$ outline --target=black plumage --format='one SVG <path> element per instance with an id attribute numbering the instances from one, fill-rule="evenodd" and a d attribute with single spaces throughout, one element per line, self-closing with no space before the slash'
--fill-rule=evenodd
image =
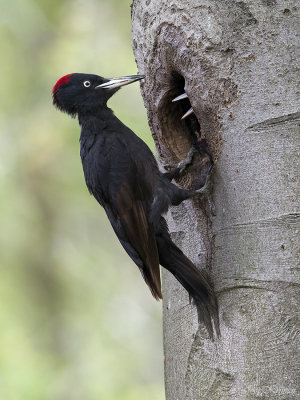
<path id="1" fill-rule="evenodd" d="M 194 265 L 171 240 L 165 219 L 161 216 L 172 205 L 177 205 L 182 201 L 192 196 L 194 192 L 182 190 L 170 181 L 177 172 L 164 174 L 159 171 L 157 163 L 152 153 L 145 143 L 117 118 L 107 104 L 108 99 L 122 86 L 144 77 L 134 76 L 111 79 L 106 79 L 96 75 L 73 73 L 65 76 L 57 82 L 52 91 L 54 105 L 62 111 L 78 118 L 81 128 L 80 151 L 86 184 L 90 192 L 104 209 L 120 242 L 128 254 L 139 268 L 155 299 L 162 299 L 159 264 L 171 272 L 194 300 L 197 307 L 199 319 L 204 322 L 211 337 L 213 336 L 213 321 L 218 333 L 218 319 L 216 299 L 212 288 L 205 275 L 199 270 Z"/>

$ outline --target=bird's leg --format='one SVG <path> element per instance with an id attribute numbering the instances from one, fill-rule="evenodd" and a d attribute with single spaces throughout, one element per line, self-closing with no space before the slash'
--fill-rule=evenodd
<path id="1" fill-rule="evenodd" d="M 206 177 L 206 180 L 204 185 L 200 188 L 194 191 L 195 194 L 206 194 L 208 192 L 209 188 L 209 179 L 211 172 L 212 166 Z"/>
<path id="2" fill-rule="evenodd" d="M 167 179 L 171 180 L 175 178 L 180 176 L 185 170 L 187 166 L 191 164 L 193 157 L 194 153 L 198 152 L 197 151 L 197 149 L 193 146 L 192 146 L 189 151 L 185 159 L 181 161 L 172 169 L 164 174 L 164 175 Z"/>
<path id="3" fill-rule="evenodd" d="M 179 173 L 182 174 L 185 170 L 187 166 L 191 164 L 193 157 L 193 156 L 197 151 L 197 149 L 193 146 L 192 146 L 189 151 L 185 159 L 181 161 L 177 164 L 177 169 L 179 169 Z"/>
<path id="4" fill-rule="evenodd" d="M 179 162 L 175 170 L 171 172 L 177 171 L 177 176 L 181 174 L 185 171 L 186 167 L 192 163 L 193 158 L 195 154 L 198 154 L 200 158 L 199 172 L 199 176 L 201 177 L 199 184 L 201 185 L 199 189 L 189 190 L 181 190 L 174 197 L 173 202 L 173 206 L 178 204 L 185 199 L 193 197 L 200 194 L 200 195 L 208 197 L 207 198 L 209 209 L 211 215 L 215 215 L 215 207 L 211 198 L 211 189 L 210 185 L 211 181 L 210 178 L 213 167 L 213 160 L 206 141 L 203 139 L 194 144 L 189 151 L 185 159 Z"/>

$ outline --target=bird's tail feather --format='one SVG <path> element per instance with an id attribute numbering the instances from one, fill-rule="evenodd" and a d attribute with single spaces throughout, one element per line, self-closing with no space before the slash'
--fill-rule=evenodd
<path id="1" fill-rule="evenodd" d="M 217 335 L 220 335 L 217 300 L 212 287 L 204 273 L 195 267 L 195 266 L 171 240 L 169 237 L 163 236 L 158 236 L 157 240 L 160 262 L 161 265 L 174 275 L 174 276 L 188 292 L 193 299 L 196 305 L 198 314 L 198 320 L 204 323 L 211 338 L 213 339 L 214 335 L 213 323 Z"/>

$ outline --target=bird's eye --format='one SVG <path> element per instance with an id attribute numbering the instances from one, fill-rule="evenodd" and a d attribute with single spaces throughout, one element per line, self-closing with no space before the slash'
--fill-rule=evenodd
<path id="1" fill-rule="evenodd" d="M 86 87 L 90 87 L 91 84 L 90 81 L 84 81 L 83 85 Z"/>

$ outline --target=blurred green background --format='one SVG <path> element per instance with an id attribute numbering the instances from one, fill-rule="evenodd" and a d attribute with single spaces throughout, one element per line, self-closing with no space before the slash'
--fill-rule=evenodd
<path id="1" fill-rule="evenodd" d="M 138 73 L 131 48 L 130 25 L 130 0 L 16 0 L 10 1 L 0 0 L 1 91 L 0 118 L 1 135 L 0 156 L 1 214 L 0 247 L 0 400 L 151 400 L 163 400 L 163 359 L 161 321 L 161 304 L 154 301 L 137 268 L 129 259 L 117 241 L 102 209 L 89 194 L 85 186 L 79 153 L 79 127 L 77 121 L 53 109 L 50 89 L 62 75 L 73 72 L 95 73 L 108 77 Z M 138 84 L 133 84 L 122 89 L 110 103 L 117 116 L 134 130 L 153 148 Z"/>

